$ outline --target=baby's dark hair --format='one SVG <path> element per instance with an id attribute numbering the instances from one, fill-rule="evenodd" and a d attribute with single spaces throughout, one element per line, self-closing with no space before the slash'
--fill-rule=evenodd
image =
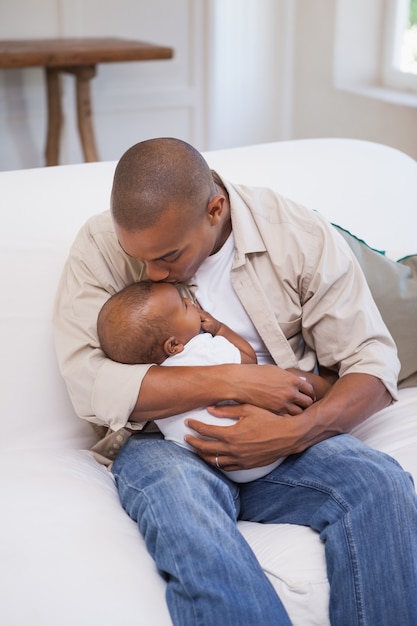
<path id="1" fill-rule="evenodd" d="M 142 281 L 127 286 L 109 298 L 103 306 L 98 316 L 97 325 L 98 336 L 102 350 L 112 360 L 125 364 L 154 363 L 160 364 L 166 357 L 163 348 L 163 342 L 169 335 L 169 326 L 163 315 L 150 316 L 148 308 L 154 284 L 150 281 Z"/>

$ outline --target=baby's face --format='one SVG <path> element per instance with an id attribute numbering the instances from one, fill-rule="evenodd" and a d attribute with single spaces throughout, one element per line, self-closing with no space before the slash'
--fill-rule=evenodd
<path id="1" fill-rule="evenodd" d="M 171 333 L 176 337 L 179 342 L 185 344 L 200 332 L 201 328 L 201 320 L 198 308 L 187 298 L 182 297 L 174 285 L 167 283 L 157 283 L 152 295 L 153 300 L 152 304 L 158 308 L 159 313 L 163 313 L 164 316 L 170 324 L 171 328 Z"/>

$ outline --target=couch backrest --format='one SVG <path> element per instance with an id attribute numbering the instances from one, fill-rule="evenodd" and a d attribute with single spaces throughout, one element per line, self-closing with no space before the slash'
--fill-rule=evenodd
<path id="1" fill-rule="evenodd" d="M 94 438 L 90 425 L 76 418 L 57 368 L 52 339 L 51 312 L 57 283 L 71 243 L 83 222 L 91 215 L 108 208 L 110 192 L 115 163 L 96 163 L 0 173 L 0 273 L 2 290 L 0 316 L 1 374 L 0 413 L 0 446 L 17 447 L 88 447 Z M 314 209 L 319 209 L 325 216 L 366 239 L 376 248 L 389 248 L 405 254 L 413 252 L 417 222 L 415 207 L 415 182 L 417 178 L 417 163 L 396 150 L 361 141 L 329 139 L 287 142 L 207 153 L 206 157 L 212 167 L 235 182 L 268 185 Z"/>
<path id="2" fill-rule="evenodd" d="M 91 426 L 75 416 L 57 367 L 53 345 L 51 321 L 53 301 L 59 277 L 71 243 L 81 225 L 88 216 L 108 208 L 114 163 L 98 163 L 27 170 L 0 173 L 0 207 L 1 215 L 0 242 L 1 303 L 0 314 L 1 375 L 0 412 L 0 442 L 10 447 L 88 447 L 93 437 Z"/>
<path id="3" fill-rule="evenodd" d="M 417 161 L 395 149 L 376 143 L 350 139 L 309 139 L 273 143 L 218 151 L 207 153 L 210 163 L 234 182 L 272 187 L 284 195 L 319 212 L 332 222 L 338 224 L 366 241 L 372 247 L 383 251 L 396 260 L 402 256 L 416 254 L 416 227 L 417 223 L 416 198 Z"/>

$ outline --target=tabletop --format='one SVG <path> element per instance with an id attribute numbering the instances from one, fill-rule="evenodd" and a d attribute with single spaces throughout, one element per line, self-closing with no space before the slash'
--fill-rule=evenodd
<path id="1" fill-rule="evenodd" d="M 142 41 L 119 38 L 105 38 L 68 38 L 0 40 L 0 68 L 16 68 L 42 66 L 47 67 L 57 67 L 91 65 L 103 63 L 168 59 L 173 57 L 173 48 Z"/>

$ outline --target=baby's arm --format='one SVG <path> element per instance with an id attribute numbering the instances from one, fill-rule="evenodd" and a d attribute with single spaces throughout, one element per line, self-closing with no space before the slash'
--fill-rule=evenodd
<path id="1" fill-rule="evenodd" d="M 241 354 L 241 364 L 256 364 L 257 360 L 255 352 L 249 343 L 243 338 L 226 325 L 216 319 L 208 313 L 199 308 L 201 321 L 201 326 L 204 331 L 209 333 L 214 336 L 222 336 L 225 338 L 238 348 Z"/>
<path id="2" fill-rule="evenodd" d="M 201 321 L 201 326 L 204 331 L 208 332 L 214 336 L 223 336 L 237 347 L 241 354 L 241 360 L 242 364 L 256 364 L 257 360 L 255 352 L 249 343 L 229 327 L 215 318 L 205 311 L 199 308 Z M 308 383 L 312 385 L 315 393 L 315 400 L 321 399 L 331 387 L 338 377 L 337 374 L 332 373 L 319 375 L 294 368 L 289 368 L 287 371 L 305 379 Z"/>

